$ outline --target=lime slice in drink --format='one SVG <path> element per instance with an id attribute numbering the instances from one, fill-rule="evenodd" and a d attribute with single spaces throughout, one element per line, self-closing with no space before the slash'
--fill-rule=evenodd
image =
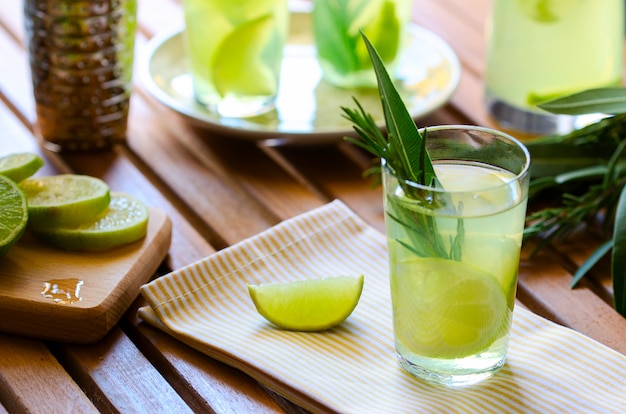
<path id="1" fill-rule="evenodd" d="M 27 197 L 29 212 L 29 228 L 35 230 L 53 227 L 62 227 L 75 226 L 92 219 L 108 207 L 110 200 L 110 194 L 108 185 L 98 178 L 83 175 L 67 174 L 48 176 L 36 178 L 29 178 L 21 182 L 20 186 Z"/>
<path id="2" fill-rule="evenodd" d="M 379 54 L 384 63 L 388 63 L 392 62 L 398 53 L 401 27 L 397 14 L 395 2 L 387 0 L 383 2 L 379 11 L 366 26 L 362 27 L 363 31 Z M 357 53 L 360 62 L 370 64 L 370 60 L 368 51 L 364 42 L 360 41 L 357 45 Z"/>
<path id="3" fill-rule="evenodd" d="M 28 220 L 28 213 L 27 200 L 23 192 L 14 181 L 4 176 L 0 175 L 0 257 L 5 256 L 22 235 L 25 231 Z"/>
<path id="4" fill-rule="evenodd" d="M 27 178 L 35 174 L 44 164 L 43 160 L 38 155 L 31 153 L 13 153 L 0 158 L 0 175 L 3 175 L 18 183 Z"/>
<path id="5" fill-rule="evenodd" d="M 394 301 L 395 334 L 397 338 L 407 349 L 416 354 L 428 357 L 449 359 L 465 357 L 482 351 L 507 332 L 510 322 L 511 310 L 507 305 L 507 300 L 501 284 L 491 275 L 473 266 L 453 260 L 433 258 L 426 258 L 400 264 L 392 288 L 395 296 Z"/>
<path id="6" fill-rule="evenodd" d="M 68 250 L 89 250 L 110 248 L 127 244 L 140 240 L 146 236 L 149 213 L 148 208 L 140 201 L 127 194 L 112 192 L 109 206 L 105 211 L 91 220 L 75 227 L 52 228 L 34 232 L 42 239 L 53 246 Z"/>
<path id="7" fill-rule="evenodd" d="M 258 312 L 270 322 L 283 329 L 299 331 L 318 331 L 331 328 L 343 322 L 352 312 L 358 303 L 363 288 L 364 278 L 362 274 L 360 277 L 344 276 L 305 280 L 285 283 L 276 283 L 256 285 L 248 285 L 249 294 Z"/>
<path id="8" fill-rule="evenodd" d="M 273 15 L 267 14 L 256 19 L 244 23 L 238 26 L 227 36 L 223 40 L 214 53 L 212 64 L 213 72 L 213 81 L 218 92 L 222 97 L 228 94 L 252 96 L 262 96 L 276 94 L 277 84 L 272 68 L 262 61 L 262 55 L 275 28 L 275 23 Z"/>

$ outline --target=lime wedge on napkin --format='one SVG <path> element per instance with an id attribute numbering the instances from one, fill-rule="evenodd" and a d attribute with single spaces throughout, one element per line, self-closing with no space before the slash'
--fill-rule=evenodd
<path id="1" fill-rule="evenodd" d="M 274 283 L 255 285 L 248 285 L 249 294 L 258 312 L 269 321 L 282 329 L 300 331 L 319 331 L 331 328 L 341 323 L 352 313 L 360 298 L 364 281 L 363 275 L 357 277 L 349 276 L 341 276 L 318 279 L 314 279 L 283 283 Z"/>

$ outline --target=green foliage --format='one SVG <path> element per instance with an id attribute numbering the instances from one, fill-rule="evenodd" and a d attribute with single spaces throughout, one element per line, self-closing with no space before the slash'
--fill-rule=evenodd
<path id="1" fill-rule="evenodd" d="M 531 197 L 550 195 L 556 197 L 557 203 L 528 215 L 525 238 L 539 237 L 538 250 L 551 240 L 563 240 L 582 225 L 593 225 L 601 215 L 603 222 L 603 230 L 608 240 L 597 249 L 580 267 L 574 276 L 572 287 L 602 258 L 611 251 L 611 272 L 616 310 L 626 317 L 626 88 L 604 88 L 588 90 L 551 101 L 540 105 L 544 109 L 554 113 L 576 115 L 598 113 L 614 114 L 568 134 L 541 137 L 527 145 L 533 159 L 532 176 L 530 191 Z"/>
<path id="2" fill-rule="evenodd" d="M 382 159 L 397 178 L 406 196 L 412 199 L 420 200 L 425 198 L 427 190 L 419 190 L 413 186 L 407 185 L 407 181 L 429 187 L 438 185 L 435 172 L 422 135 L 416 125 L 393 83 L 379 55 L 366 36 L 362 34 L 376 74 L 386 126 L 387 136 L 382 133 L 370 114 L 366 113 L 360 104 L 355 98 L 356 109 L 342 107 L 346 119 L 350 120 L 361 140 L 346 136 L 346 140 Z M 464 235 L 462 219 L 459 219 L 457 235 L 452 241 L 450 251 L 446 250 L 445 244 L 439 231 L 434 217 L 402 206 L 397 200 L 390 198 L 391 211 L 387 211 L 389 218 L 398 222 L 411 240 L 411 245 L 398 240 L 404 247 L 423 257 L 438 257 L 459 260 Z M 373 171 L 380 171 L 379 167 Z"/>

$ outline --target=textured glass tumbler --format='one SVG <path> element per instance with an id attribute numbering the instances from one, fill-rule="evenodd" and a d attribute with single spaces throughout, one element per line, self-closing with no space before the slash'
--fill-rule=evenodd
<path id="1" fill-rule="evenodd" d="M 24 0 L 24 16 L 34 94 L 38 121 L 37 128 L 45 146 L 54 151 L 105 149 L 125 140 L 130 97 L 136 23 L 136 0 Z"/>

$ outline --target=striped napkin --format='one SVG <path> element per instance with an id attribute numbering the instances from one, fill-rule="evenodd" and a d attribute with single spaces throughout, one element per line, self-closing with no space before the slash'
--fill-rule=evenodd
<path id="1" fill-rule="evenodd" d="M 266 231 L 186 267 L 159 278 L 143 286 L 141 291 L 149 305 L 138 310 L 141 318 L 203 353 L 238 368 L 287 398 L 313 412 L 367 413 L 493 412 L 626 413 L 626 357 L 574 331 L 555 324 L 519 307 L 515 309 L 508 363 L 492 378 L 476 385 L 455 389 L 449 389 L 415 380 L 398 365 L 394 351 L 385 237 L 362 220 L 338 200 L 324 206 L 288 220 Z M 298 279 L 365 274 L 365 284 L 359 304 L 347 321 L 332 330 L 316 333 L 289 332 L 274 328 L 257 313 L 247 293 L 247 283 L 284 282 Z"/>

